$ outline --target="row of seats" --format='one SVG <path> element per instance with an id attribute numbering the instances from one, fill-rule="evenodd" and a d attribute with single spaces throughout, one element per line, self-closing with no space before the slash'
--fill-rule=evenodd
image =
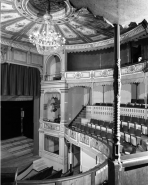
<path id="1" fill-rule="evenodd" d="M 136 129 L 142 130 L 141 131 L 143 135 L 148 135 L 148 119 L 141 118 L 137 117 L 126 116 L 120 115 L 121 127 L 125 126 L 124 125 L 128 127 L 128 128 L 133 127 Z"/>
<path id="2" fill-rule="evenodd" d="M 142 130 L 141 127 L 147 125 L 148 125 L 148 121 L 143 119 L 143 118 L 134 118 L 126 116 L 121 116 L 121 123 L 120 127 L 121 137 L 121 143 L 122 145 L 126 143 L 127 143 L 135 147 L 142 144 L 142 140 L 141 136 L 143 135 L 147 135 L 148 131 L 147 127 L 145 128 L 146 132 L 142 132 L 143 128 Z M 103 140 L 108 142 L 109 143 L 113 143 L 113 129 L 114 125 L 113 122 L 104 121 L 100 120 L 92 119 L 88 122 L 88 120 L 87 118 L 85 122 L 85 118 L 83 118 L 83 122 L 82 123 L 78 122 L 74 122 L 72 125 L 72 129 L 73 129 L 84 134 L 90 135 L 92 136 L 101 138 Z M 140 127 L 136 128 L 135 126 L 130 125 L 129 120 L 135 124 L 135 119 L 138 123 Z M 140 120 L 143 125 L 141 126 L 139 122 Z M 123 122 L 123 120 L 126 121 L 128 120 L 128 122 Z"/>

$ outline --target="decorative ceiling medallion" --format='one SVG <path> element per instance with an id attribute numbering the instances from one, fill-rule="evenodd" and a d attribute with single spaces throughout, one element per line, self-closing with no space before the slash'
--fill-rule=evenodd
<path id="1" fill-rule="evenodd" d="M 33 3 L 32 0 L 21 0 L 23 1 L 18 0 L 14 0 L 15 2 L 15 6 L 18 11 L 21 15 L 26 17 L 26 18 L 30 20 L 42 24 L 40 23 L 44 23 L 43 14 L 44 16 L 45 12 L 44 10 L 47 3 L 47 0 L 43 0 L 41 1 L 37 0 L 33 0 Z M 64 23 L 69 21 L 69 19 L 73 19 L 74 18 L 73 13 L 75 13 L 75 9 L 71 6 L 68 0 L 65 1 L 61 0 L 55 0 L 57 1 L 53 1 L 52 4 L 53 5 L 51 9 L 52 9 L 51 14 L 53 18 L 53 22 L 56 24 L 59 24 Z M 41 4 L 41 7 L 37 7 L 40 6 Z"/>

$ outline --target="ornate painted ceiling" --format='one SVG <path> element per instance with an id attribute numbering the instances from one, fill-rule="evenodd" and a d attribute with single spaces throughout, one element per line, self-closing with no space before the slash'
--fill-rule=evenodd
<path id="1" fill-rule="evenodd" d="M 31 46 L 28 37 L 31 32 L 36 31 L 42 31 L 44 26 L 43 16 L 45 13 L 48 6 L 48 1 L 50 2 L 50 12 L 53 18 L 53 23 L 54 29 L 62 35 L 66 40 L 66 45 L 70 45 L 91 43 L 108 39 L 113 38 L 114 34 L 114 29 L 109 23 L 105 22 L 103 18 L 98 16 L 94 17 L 86 8 L 76 9 L 70 4 L 68 0 L 11 0 L 1 0 L 1 34 L 2 38 L 8 39 L 12 41 L 23 42 L 23 43 Z M 121 28 L 121 33 L 128 31 L 134 27 L 132 26 L 126 29 Z"/>

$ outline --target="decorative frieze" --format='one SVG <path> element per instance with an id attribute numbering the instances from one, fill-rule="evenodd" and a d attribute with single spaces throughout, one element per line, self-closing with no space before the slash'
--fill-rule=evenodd
<path id="1" fill-rule="evenodd" d="M 91 84 L 93 81 L 95 86 L 100 85 L 112 85 L 113 83 L 113 69 L 102 69 L 104 70 L 99 69 L 101 70 L 89 71 L 70 72 L 65 72 L 64 76 L 68 84 L 68 86 L 69 88 L 79 86 L 77 87 L 82 86 L 90 87 L 93 85 Z M 123 67 L 121 69 L 121 74 L 123 77 L 121 82 L 122 84 L 129 83 L 134 83 L 138 82 L 140 83 L 144 81 L 144 78 L 143 71 L 147 62 L 142 62 L 144 63 L 139 63 L 134 65 Z M 97 80 L 101 78 L 101 80 L 99 81 Z M 132 79 L 130 76 L 130 75 L 132 75 Z M 135 76 L 133 76 L 134 73 Z"/>
<path id="2" fill-rule="evenodd" d="M 90 144 L 92 148 L 93 148 L 99 151 L 104 154 L 104 155 L 109 156 L 109 154 L 110 152 L 108 147 L 103 143 L 102 142 L 95 139 L 92 139 L 91 142 L 91 144 Z"/>
<path id="3" fill-rule="evenodd" d="M 54 124 L 56 123 L 53 124 L 49 122 L 50 123 L 45 122 L 44 124 L 44 128 L 47 129 L 51 130 L 60 131 L 60 125 Z"/>
<path id="4" fill-rule="evenodd" d="M 80 134 L 80 142 L 85 144 L 88 145 L 89 145 L 89 136 L 82 134 Z"/>
<path id="5" fill-rule="evenodd" d="M 68 141 L 78 146 L 84 148 L 82 147 L 87 148 L 87 147 L 92 150 L 96 153 L 96 152 L 101 154 L 102 152 L 103 156 L 103 159 L 105 156 L 105 158 L 107 157 L 108 158 L 110 154 L 110 149 L 109 149 L 107 144 L 103 143 L 101 140 L 97 140 L 88 136 L 89 135 L 83 135 L 85 134 L 78 133 L 66 127 L 65 128 L 65 136 Z"/>
<path id="6" fill-rule="evenodd" d="M 76 132 L 71 130 L 70 131 L 70 137 L 75 140 L 76 140 Z"/>

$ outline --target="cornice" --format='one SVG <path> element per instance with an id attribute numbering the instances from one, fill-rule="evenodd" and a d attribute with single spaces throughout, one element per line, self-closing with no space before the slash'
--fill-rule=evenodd
<path id="1" fill-rule="evenodd" d="M 2 38 L 1 38 L 0 42 L 1 44 L 9 46 L 14 48 L 21 49 L 28 52 L 28 51 L 34 53 L 38 54 L 38 53 L 35 47 L 30 47 L 26 45 L 22 44 L 18 42 L 14 42 L 14 41 Z"/>
<path id="2" fill-rule="evenodd" d="M 108 48 L 113 47 L 114 43 L 114 38 L 110 38 L 112 39 L 108 39 L 101 41 L 90 43 L 84 44 L 66 45 L 65 46 L 65 50 L 67 53 L 80 52 L 84 52 L 96 50 L 104 49 Z M 126 43 L 132 40 L 137 39 L 144 35 L 146 35 L 146 32 L 142 24 L 139 24 L 137 27 L 121 35 L 120 38 L 121 44 Z M 26 45 L 24 45 L 18 42 L 14 42 L 14 41 L 2 38 L 1 37 L 0 43 L 1 41 L 1 44 L 7 45 L 12 47 L 21 49 L 27 51 L 33 52 L 34 53 L 38 53 L 35 47 L 31 47 Z"/>
<path id="3" fill-rule="evenodd" d="M 102 49 L 109 48 L 114 46 L 114 38 L 110 38 L 112 39 L 108 39 L 101 41 L 85 44 L 69 45 L 67 45 L 66 44 L 65 49 L 68 53 L 79 52 L 83 52 L 97 50 Z M 138 38 L 143 35 L 146 35 L 146 32 L 143 26 L 141 25 L 143 24 L 139 24 L 137 27 L 121 35 L 120 38 L 121 44 L 123 44 L 130 41 L 136 39 L 134 38 Z"/>

